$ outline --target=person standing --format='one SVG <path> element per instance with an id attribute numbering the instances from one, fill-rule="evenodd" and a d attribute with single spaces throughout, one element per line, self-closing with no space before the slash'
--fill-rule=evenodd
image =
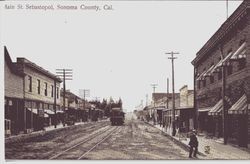
<path id="1" fill-rule="evenodd" d="M 192 153 L 194 158 L 195 157 L 196 159 L 197 156 L 196 155 L 198 151 L 198 141 L 196 135 L 196 130 L 192 130 L 192 132 L 190 138 L 189 147 L 190 145 L 189 158 L 192 158 Z M 193 153 L 194 150 L 194 155 Z"/>

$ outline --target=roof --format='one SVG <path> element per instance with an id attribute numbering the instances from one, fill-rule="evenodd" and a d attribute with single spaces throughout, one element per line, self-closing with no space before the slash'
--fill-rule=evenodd
<path id="1" fill-rule="evenodd" d="M 10 69 L 12 73 L 13 73 L 19 76 L 23 77 L 25 75 L 20 71 L 19 71 L 14 63 L 13 63 L 8 51 L 6 46 L 4 46 L 4 53 L 5 57 L 4 55 L 5 61 Z"/>
<path id="2" fill-rule="evenodd" d="M 45 75 L 48 77 L 49 77 L 59 82 L 62 82 L 62 80 L 58 77 L 45 69 L 32 62 L 25 58 L 19 58 L 21 57 L 17 58 L 17 60 L 16 64 L 19 65 L 19 64 L 23 65 L 28 66 Z"/>
<path id="3" fill-rule="evenodd" d="M 249 13 L 250 3 L 250 1 L 248 0 L 244 0 L 242 3 L 234 12 L 221 26 L 214 34 L 205 44 L 201 49 L 197 52 L 196 57 L 191 63 L 194 65 L 196 65 L 209 51 L 219 43 L 219 41 L 223 39 L 232 29 L 232 27 L 234 27 L 239 24 L 239 21 Z"/>

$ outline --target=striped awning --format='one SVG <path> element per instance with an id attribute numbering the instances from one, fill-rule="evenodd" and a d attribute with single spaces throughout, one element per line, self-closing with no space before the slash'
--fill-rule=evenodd
<path id="1" fill-rule="evenodd" d="M 248 105 L 247 104 L 247 98 L 245 94 L 229 109 L 228 112 L 230 114 L 246 114 L 247 112 Z"/>
<path id="2" fill-rule="evenodd" d="M 206 107 L 202 108 L 198 108 L 198 112 L 208 112 L 213 108 L 211 107 Z"/>
<path id="3" fill-rule="evenodd" d="M 211 76 L 212 72 L 211 72 L 215 66 L 216 65 L 212 65 L 206 72 L 203 76 L 203 77 L 210 76 Z"/>
<path id="4" fill-rule="evenodd" d="M 34 114 L 38 114 L 38 109 L 35 109 L 27 108 L 28 110 L 33 112 Z"/>
<path id="5" fill-rule="evenodd" d="M 221 100 L 217 102 L 215 106 L 211 107 L 213 108 L 208 112 L 208 115 L 220 115 L 223 107 L 222 108 L 223 103 L 222 98 Z"/>
<path id="6" fill-rule="evenodd" d="M 218 63 L 218 67 L 221 67 L 223 65 L 228 65 L 228 62 L 232 55 L 233 55 L 232 50 L 225 58 L 224 57 L 222 61 L 219 65 Z"/>
<path id="7" fill-rule="evenodd" d="M 48 114 L 55 114 L 55 112 L 51 110 L 47 109 L 45 109 L 44 112 Z"/>
<path id="8" fill-rule="evenodd" d="M 244 42 L 237 50 L 232 56 L 231 59 L 235 59 L 246 58 L 246 42 Z"/>

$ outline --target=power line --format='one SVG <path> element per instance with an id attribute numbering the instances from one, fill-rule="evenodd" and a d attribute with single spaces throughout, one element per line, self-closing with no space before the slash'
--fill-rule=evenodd
<path id="1" fill-rule="evenodd" d="M 56 69 L 56 73 L 57 77 L 62 78 L 63 80 L 63 109 L 65 115 L 65 100 L 66 84 L 66 80 L 73 80 L 73 69 Z M 65 126 L 65 116 L 64 114 L 63 121 L 63 126 Z"/>

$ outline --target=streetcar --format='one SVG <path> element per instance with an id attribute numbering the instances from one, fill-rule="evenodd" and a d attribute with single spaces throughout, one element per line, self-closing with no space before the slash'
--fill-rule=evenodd
<path id="1" fill-rule="evenodd" d="M 122 125 L 124 124 L 125 114 L 122 110 L 121 108 L 113 108 L 111 109 L 110 118 L 111 124 L 112 126 L 117 125 Z"/>

